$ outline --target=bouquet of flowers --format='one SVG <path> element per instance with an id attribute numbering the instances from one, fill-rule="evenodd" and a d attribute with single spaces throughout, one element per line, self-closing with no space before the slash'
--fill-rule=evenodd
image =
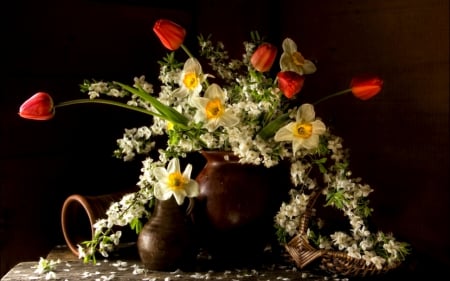
<path id="1" fill-rule="evenodd" d="M 290 162 L 290 174 L 293 187 L 290 192 L 290 201 L 283 203 L 274 218 L 275 227 L 280 243 L 284 244 L 298 234 L 301 216 L 305 213 L 313 191 L 326 195 L 326 205 L 340 209 L 349 219 L 349 229 L 328 234 L 321 234 L 321 220 L 317 219 L 307 233 L 308 242 L 320 249 L 337 249 L 378 268 L 403 261 L 408 252 L 408 244 L 398 241 L 390 234 L 372 233 L 367 226 L 367 219 L 371 212 L 367 198 L 373 190 L 359 179 L 352 178 L 348 163 L 348 155 L 342 144 L 342 139 L 334 134 L 315 113 L 314 106 L 329 98 L 349 93 L 362 100 L 370 99 L 381 91 L 383 82 L 378 76 L 356 76 L 352 78 L 348 88 L 310 103 L 301 102 L 299 96 L 307 76 L 316 72 L 316 65 L 300 53 L 294 40 L 285 37 L 281 45 L 282 51 L 278 61 L 279 70 L 275 76 L 271 73 L 279 52 L 276 46 L 263 40 L 258 33 L 252 33 L 249 41 L 244 43 L 244 53 L 241 59 L 230 58 L 222 43 L 213 43 L 211 37 L 198 36 L 199 50 L 195 57 L 183 43 L 187 30 L 170 20 L 160 19 L 155 23 L 153 30 L 169 53 L 160 61 L 159 79 L 161 84 L 158 90 L 142 76 L 135 78 L 132 85 L 114 81 L 84 81 L 81 88 L 90 98 L 68 101 L 54 104 L 52 97 L 44 92 L 39 92 L 21 105 L 19 115 L 24 118 L 38 120 L 47 120 L 54 117 L 56 108 L 85 103 L 98 103 L 121 107 L 150 115 L 149 123 L 138 128 L 126 129 L 122 138 L 117 140 L 118 148 L 114 155 L 128 162 L 139 154 L 146 155 L 138 183 L 139 190 L 112 204 L 104 219 L 99 220 L 95 226 L 96 231 L 92 241 L 87 241 L 79 246 L 80 257 L 87 261 L 95 260 L 95 253 L 99 252 L 105 256 L 119 243 L 121 231 L 113 231 L 113 226 L 129 225 L 138 232 L 142 227 L 142 221 L 149 216 L 153 200 L 166 200 L 174 196 L 178 204 L 182 204 L 186 197 L 193 198 L 199 194 L 199 187 L 195 180 L 191 179 L 192 165 L 188 163 L 182 173 L 180 159 L 195 151 L 206 150 L 229 151 L 238 156 L 241 163 L 271 167 L 285 161 Z M 155 137 L 166 137 L 166 147 L 156 147 Z M 147 155 L 157 149 L 159 157 L 155 159 Z M 179 60 L 178 50 L 183 50 L 186 56 L 183 60 Z M 314 168 L 320 173 L 311 173 Z"/>

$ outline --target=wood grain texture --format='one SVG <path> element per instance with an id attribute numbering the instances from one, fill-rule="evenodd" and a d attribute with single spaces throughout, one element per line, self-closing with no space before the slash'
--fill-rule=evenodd
<path id="1" fill-rule="evenodd" d="M 85 264 L 81 261 L 63 261 L 55 266 L 54 273 L 57 280 L 117 280 L 140 281 L 144 280 L 153 281 L 171 281 L 178 280 L 182 281 L 213 280 L 233 281 L 231 280 L 250 281 L 286 280 L 293 281 L 299 280 L 308 281 L 325 280 L 330 277 L 323 274 L 316 274 L 306 271 L 300 271 L 296 270 L 291 267 L 279 267 L 256 269 L 234 269 L 216 272 L 212 271 L 187 272 L 177 271 L 172 272 L 152 271 L 146 271 L 138 261 L 100 261 L 95 265 L 89 264 Z M 0 281 L 14 281 L 45 280 L 45 274 L 39 274 L 35 273 L 37 262 L 21 262 L 9 271 Z M 345 279 L 333 278 L 333 280 L 343 280 Z"/>

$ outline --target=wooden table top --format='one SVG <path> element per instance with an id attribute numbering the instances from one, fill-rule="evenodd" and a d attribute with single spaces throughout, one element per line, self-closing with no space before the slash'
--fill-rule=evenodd
<path id="1" fill-rule="evenodd" d="M 305 281 L 328 280 L 349 280 L 345 278 L 341 279 L 319 273 L 315 273 L 308 271 L 299 270 L 292 265 L 266 265 L 256 268 L 239 268 L 216 271 L 210 270 L 194 272 L 172 271 L 174 272 L 152 271 L 146 270 L 142 265 L 139 260 L 122 260 L 118 259 L 110 260 L 98 260 L 95 265 L 91 263 L 87 264 L 80 260 L 63 246 L 59 246 L 50 252 L 46 258 L 47 260 L 60 261 L 55 265 L 52 277 L 36 273 L 38 261 L 29 261 L 19 263 L 3 276 L 2 281 L 14 281 L 47 280 L 46 277 L 51 277 L 55 280 L 67 281 L 74 280 L 85 280 L 102 281 L 107 280 L 148 281 L 168 281 L 181 280 L 186 281 L 211 280 L 234 281 L 295 281 L 300 280 Z"/>

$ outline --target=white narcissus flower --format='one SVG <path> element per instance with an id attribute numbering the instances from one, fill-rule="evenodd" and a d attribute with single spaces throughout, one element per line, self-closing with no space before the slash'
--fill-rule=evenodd
<path id="1" fill-rule="evenodd" d="M 297 49 L 297 45 L 292 39 L 288 38 L 283 40 L 282 46 L 283 52 L 280 58 L 280 65 L 281 71 L 292 71 L 297 73 L 301 75 L 314 73 L 316 71 L 316 67 L 313 62 L 304 58 L 301 54 Z"/>
<path id="2" fill-rule="evenodd" d="M 204 122 L 207 129 L 211 132 L 217 129 L 221 125 L 225 127 L 230 127 L 234 126 L 239 123 L 239 119 L 233 115 L 231 110 L 226 108 L 225 101 L 225 94 L 223 90 L 217 84 L 213 84 L 208 87 L 206 91 L 204 97 L 194 97 L 191 101 L 193 106 L 198 109 L 194 117 L 195 122 Z"/>
<path id="3" fill-rule="evenodd" d="M 172 195 L 174 196 L 178 205 L 183 204 L 185 197 L 196 197 L 199 193 L 199 188 L 198 183 L 190 178 L 192 170 L 192 165 L 190 164 L 187 165 L 183 173 L 181 173 L 180 164 L 178 158 L 173 158 L 168 164 L 167 169 L 162 167 L 158 167 L 154 169 L 154 175 L 157 180 L 157 182 L 154 187 L 154 195 L 157 199 L 161 200 L 165 200 L 169 199 Z"/>
<path id="4" fill-rule="evenodd" d="M 202 84 L 206 79 L 209 75 L 203 73 L 201 65 L 196 58 L 189 58 L 185 63 L 183 69 L 181 73 L 179 82 L 180 88 L 174 91 L 173 95 L 180 97 L 193 96 L 197 96 L 201 92 L 202 88 Z"/>
<path id="5" fill-rule="evenodd" d="M 304 148 L 310 150 L 318 147 L 319 141 L 319 136 L 325 133 L 326 127 L 324 123 L 319 120 L 315 120 L 315 113 L 313 105 L 309 104 L 303 104 L 298 110 L 296 116 L 296 121 L 292 122 L 281 128 L 277 132 L 274 137 L 274 140 L 279 142 L 282 141 L 292 141 L 293 145 L 293 153 L 295 154 L 300 148 Z"/>

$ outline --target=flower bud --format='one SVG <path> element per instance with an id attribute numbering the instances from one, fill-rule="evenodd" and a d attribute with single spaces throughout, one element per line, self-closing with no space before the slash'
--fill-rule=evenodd
<path id="1" fill-rule="evenodd" d="M 19 116 L 26 119 L 37 120 L 48 120 L 54 117 L 54 110 L 53 101 L 50 95 L 44 92 L 38 92 L 31 97 L 23 103 L 20 107 L 19 112 Z"/>
<path id="2" fill-rule="evenodd" d="M 163 45 L 168 49 L 173 51 L 178 49 L 183 43 L 186 33 L 185 29 L 179 25 L 169 20 L 164 19 L 160 19 L 153 25 L 153 30 L 156 34 L 160 40 Z"/>
<path id="3" fill-rule="evenodd" d="M 269 43 L 262 43 L 256 50 L 251 57 L 250 61 L 252 65 L 257 71 L 262 72 L 264 72 L 269 71 L 275 60 L 277 53 L 277 48 L 273 45 Z"/>
<path id="4" fill-rule="evenodd" d="M 295 95 L 300 92 L 303 86 L 304 82 L 304 76 L 292 71 L 283 71 L 278 73 L 277 77 L 278 81 L 278 87 L 287 98 L 291 98 Z"/>
<path id="5" fill-rule="evenodd" d="M 361 75 L 359 76 L 353 77 L 350 84 L 351 90 L 354 96 L 362 100 L 366 100 L 369 99 L 377 94 L 382 90 L 383 80 L 376 76 Z"/>

